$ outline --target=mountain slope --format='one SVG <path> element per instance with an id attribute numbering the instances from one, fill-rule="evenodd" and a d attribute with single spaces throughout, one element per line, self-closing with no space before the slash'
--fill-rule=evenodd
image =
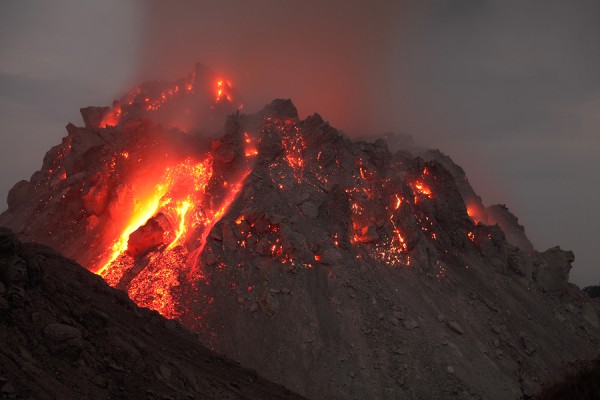
<path id="1" fill-rule="evenodd" d="M 598 306 L 567 281 L 574 255 L 557 247 L 535 252 L 516 218 L 503 205 L 486 208 L 467 180 L 464 171 L 440 151 L 402 149 L 392 153 L 384 139 L 372 143 L 351 140 L 315 114 L 302 120 L 290 100 L 276 100 L 256 114 L 231 113 L 219 134 L 212 138 L 197 130 L 169 127 L 170 114 L 160 114 L 161 124 L 154 123 L 155 103 L 141 86 L 126 113 L 105 109 L 103 118 L 86 118 L 87 127 L 68 126 L 64 142 L 47 153 L 43 167 L 30 180 L 18 183 L 9 193 L 9 209 L 0 216 L 0 222 L 14 229 L 24 241 L 33 240 L 52 246 L 104 277 L 110 285 L 125 290 L 138 305 L 151 308 L 195 331 L 204 343 L 281 384 L 311 398 L 486 398 L 509 399 L 532 394 L 566 361 L 595 357 L 599 351 Z M 98 124 L 107 115 L 115 117 L 114 126 Z M 231 101 L 220 94 L 216 98 L 223 108 Z"/>
<path id="2" fill-rule="evenodd" d="M 21 244 L 11 231 L 1 228 L 0 236 L 0 398 L 71 399 L 197 399 L 295 399 L 300 397 L 257 376 L 255 372 L 243 369 L 237 364 L 213 353 L 198 342 L 196 337 L 173 321 L 169 321 L 154 312 L 138 308 L 125 294 L 110 287 L 100 278 L 48 248 L 34 244 Z"/>

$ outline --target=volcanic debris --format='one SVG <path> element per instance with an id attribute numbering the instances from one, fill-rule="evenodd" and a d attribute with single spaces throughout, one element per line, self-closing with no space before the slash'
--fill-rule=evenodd
<path id="1" fill-rule="evenodd" d="M 196 337 L 173 320 L 167 320 L 153 311 L 139 308 L 122 292 L 108 286 L 101 278 L 45 246 L 34 244 L 22 244 L 10 230 L 0 228 L 0 399 L 212 399 L 301 399 L 288 390 L 264 380 L 253 371 L 241 368 L 239 364 L 214 353 L 199 343 Z"/>
<path id="2" fill-rule="evenodd" d="M 67 126 L 68 135 L 45 156 L 43 166 L 29 181 L 18 182 L 8 195 L 9 209 L 0 216 L 0 223 L 10 227 L 25 241 L 36 241 L 52 247 L 102 276 L 111 286 L 124 290 L 138 306 L 151 308 L 193 330 L 205 344 L 274 381 L 311 398 L 346 399 L 516 398 L 531 395 L 567 361 L 594 357 L 599 352 L 598 303 L 567 282 L 574 255 L 557 247 L 536 252 L 517 219 L 505 206 L 485 207 L 461 168 L 439 150 L 401 148 L 384 140 L 354 141 L 315 114 L 302 119 L 290 100 L 276 100 L 254 115 L 235 112 L 235 94 L 216 79 L 213 93 L 195 77 L 179 82 L 139 86 L 110 109 L 83 109 L 86 127 Z M 194 119 L 185 119 L 186 131 L 166 111 L 174 104 L 190 104 L 185 96 L 206 96 L 193 104 L 209 105 L 201 114 L 229 110 L 225 124 L 215 136 L 193 127 Z M 42 330 L 45 339 L 75 354 L 85 337 L 66 327 L 55 325 Z M 108 114 L 110 121 L 98 123 L 97 112 Z"/>

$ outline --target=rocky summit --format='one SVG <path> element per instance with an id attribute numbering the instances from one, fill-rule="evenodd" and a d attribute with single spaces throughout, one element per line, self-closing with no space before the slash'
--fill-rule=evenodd
<path id="1" fill-rule="evenodd" d="M 309 398 L 346 399 L 515 399 L 534 395 L 543 383 L 557 376 L 563 363 L 598 356 L 600 305 L 567 281 L 574 253 L 555 247 L 542 252 L 536 251 L 516 218 L 504 205 L 485 207 L 461 168 L 440 151 L 409 148 L 394 140 L 354 141 L 315 113 L 302 120 L 291 100 L 276 100 L 254 115 L 241 113 L 229 82 L 198 73 L 178 82 L 142 85 L 111 107 L 82 109 L 85 127 L 68 124 L 66 138 L 47 153 L 41 170 L 9 191 L 8 210 L 0 216 L 0 224 L 12 228 L 24 242 L 38 242 L 54 248 L 104 278 L 111 286 L 125 291 L 138 306 L 150 308 L 192 330 L 203 343 L 280 384 Z M 211 123 L 205 126 L 187 115 L 196 111 Z M 225 122 L 216 135 L 211 129 L 217 121 Z"/>

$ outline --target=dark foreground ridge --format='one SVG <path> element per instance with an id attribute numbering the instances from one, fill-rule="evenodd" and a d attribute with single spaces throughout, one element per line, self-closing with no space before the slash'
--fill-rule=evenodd
<path id="1" fill-rule="evenodd" d="M 562 377 L 553 384 L 545 387 L 533 400 L 596 400 L 600 395 L 600 357 L 598 359 L 591 361 L 572 363 L 565 367 L 565 372 Z"/>
<path id="2" fill-rule="evenodd" d="M 8 229 L 0 228 L 0 399 L 273 399 L 298 399 L 302 398 L 282 387 L 260 378 L 254 372 L 242 368 L 234 362 L 212 352 L 199 343 L 195 336 L 173 321 L 167 320 L 155 312 L 137 307 L 123 292 L 111 288 L 99 277 L 47 247 L 35 244 L 22 244 Z"/>

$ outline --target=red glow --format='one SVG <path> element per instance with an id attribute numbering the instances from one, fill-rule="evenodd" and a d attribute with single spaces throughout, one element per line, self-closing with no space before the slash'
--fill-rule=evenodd
<path id="1" fill-rule="evenodd" d="M 111 126 L 117 126 L 122 112 L 120 104 L 116 103 L 113 107 L 112 111 L 107 113 L 103 118 L 99 125 L 100 128 L 105 128 Z"/>
<path id="2" fill-rule="evenodd" d="M 398 210 L 402 204 L 403 198 L 401 197 L 398 194 L 394 194 L 396 202 L 395 200 L 394 210 Z"/>
<path id="3" fill-rule="evenodd" d="M 467 237 L 473 242 L 475 242 L 475 234 L 473 232 L 469 231 L 467 234 Z"/>
<path id="4" fill-rule="evenodd" d="M 479 223 L 481 220 L 481 216 L 479 210 L 479 208 L 473 205 L 469 204 L 467 206 L 467 213 L 469 217 L 473 220 L 475 224 Z"/>
<path id="5" fill-rule="evenodd" d="M 303 150 L 305 149 L 305 144 L 302 135 L 296 134 L 294 135 L 287 135 L 282 139 L 282 143 L 286 154 L 286 158 L 289 165 L 293 170 L 295 178 L 300 182 L 304 166 Z"/>
<path id="6" fill-rule="evenodd" d="M 136 87 L 119 101 L 114 104 L 112 110 L 106 113 L 99 124 L 99 128 L 104 128 L 117 126 L 122 120 L 133 109 L 133 114 L 138 116 L 140 107 L 146 112 L 155 112 L 177 99 L 191 98 L 194 96 L 202 95 L 206 91 L 198 89 L 203 87 L 206 82 L 197 82 L 195 71 L 188 78 L 177 81 L 177 83 L 168 83 L 160 81 L 156 81 L 150 85 L 147 84 Z M 225 79 L 218 79 L 213 82 L 211 77 L 210 85 L 214 85 L 215 90 L 214 95 L 209 92 L 210 100 L 218 103 L 225 101 L 232 103 L 234 99 L 234 92 L 233 87 L 230 81 Z M 189 113 L 188 106 L 181 109 Z"/>
<path id="7" fill-rule="evenodd" d="M 438 239 L 431 210 L 435 204 L 426 200 L 434 197 L 430 186 L 436 183 L 435 171 L 424 167 L 417 176 L 406 178 L 412 169 L 402 169 L 390 175 L 368 151 L 359 151 L 349 156 L 333 146 L 307 149 L 307 144 L 316 142 L 305 124 L 293 119 L 265 117 L 261 131 L 253 124 L 239 124 L 250 132 L 236 130 L 234 141 L 222 140 L 204 155 L 186 159 L 169 150 L 176 161 L 161 152 L 155 174 L 134 177 L 123 185 L 132 188 L 131 208 L 116 210 L 110 222 L 116 231 L 106 233 L 110 248 L 101 255 L 95 269 L 113 286 L 127 287 L 129 295 L 138 305 L 151 308 L 170 318 L 177 318 L 185 312 L 175 295 L 184 282 L 207 282 L 214 271 L 228 272 L 228 261 L 242 270 L 249 265 L 229 256 L 227 244 L 232 243 L 236 254 L 274 264 L 286 264 L 285 269 L 301 265 L 310 268 L 322 261 L 323 255 L 298 250 L 290 240 L 287 215 L 270 215 L 252 203 L 254 186 L 245 192 L 241 199 L 250 205 L 235 203 L 254 164 L 267 167 L 272 181 L 264 189 L 281 190 L 274 195 L 283 199 L 301 195 L 314 188 L 324 195 L 335 185 L 341 185 L 348 202 L 344 201 L 343 213 L 350 213 L 351 223 L 333 224 L 332 231 L 319 233 L 319 243 L 311 243 L 308 248 L 319 251 L 335 246 L 357 258 L 394 267 L 409 267 L 417 241 L 424 238 L 432 247 Z M 220 109 L 216 103 L 231 101 L 233 89 L 229 80 L 212 78 L 203 86 L 197 86 L 194 77 L 153 94 L 138 88 L 129 102 L 122 102 L 125 112 L 132 103 L 147 111 L 156 111 L 172 100 L 196 92 L 206 93 L 214 109 Z M 117 152 L 105 163 L 111 173 L 119 173 L 119 165 L 141 165 L 148 160 L 140 156 L 137 147 Z M 157 232 L 159 238 L 137 251 L 135 237 L 145 230 L 149 230 L 148 237 Z M 118 104 L 103 122 L 104 127 L 117 125 L 123 112 Z M 258 159 L 260 149 L 271 149 L 271 138 L 275 139 L 276 151 Z M 351 170 L 353 176 L 336 179 L 335 173 Z M 304 213 L 303 202 L 297 208 L 305 218 L 314 218 L 309 211 Z M 239 283 L 241 290 L 253 291 L 254 287 Z M 216 151 L 232 143 L 232 148 L 222 153 Z M 230 208 L 237 213 L 222 220 Z M 261 146 L 261 137 L 268 137 L 269 141 Z M 475 235 L 469 231 L 468 238 L 474 242 Z"/>
<path id="8" fill-rule="evenodd" d="M 180 244 L 185 241 L 190 231 L 201 230 L 213 225 L 216 215 L 196 207 L 203 203 L 208 183 L 212 175 L 212 156 L 200 161 L 187 159 L 180 163 L 166 168 L 164 174 L 153 183 L 132 182 L 136 191 L 135 203 L 131 213 L 113 221 L 115 226 L 122 226 L 120 234 L 114 241 L 110 249 L 102 256 L 96 271 L 111 285 L 117 285 L 132 262 L 126 252 L 129 248 L 132 234 L 154 217 L 162 214 L 166 219 L 163 235 L 163 251 L 150 254 L 147 267 L 131 281 L 128 289 L 130 297 L 139 305 L 154 309 L 170 319 L 178 316 L 176 301 L 172 297 L 172 288 L 179 285 L 179 278 L 185 267 L 185 252 L 178 249 Z"/>
<path id="9" fill-rule="evenodd" d="M 139 305 L 154 309 L 170 319 L 180 315 L 177 302 L 172 296 L 172 289 L 179 285 L 181 276 L 192 277 L 198 281 L 203 275 L 198 265 L 198 259 L 204 248 L 208 234 L 216 222 L 221 219 L 241 189 L 246 173 L 232 184 L 224 185 L 228 189 L 222 201 L 210 207 L 205 206 L 209 195 L 206 190 L 213 173 L 213 159 L 210 155 L 202 161 L 195 161 L 189 158 L 180 163 L 166 167 L 162 176 L 158 176 L 154 182 L 143 182 L 133 181 L 131 184 L 135 190 L 135 202 L 130 214 L 124 214 L 112 222 L 120 233 L 114 240 L 112 245 L 100 258 L 96 271 L 111 285 L 117 285 L 131 266 L 133 261 L 127 253 L 131 242 L 132 234 L 158 216 L 164 216 L 161 251 L 149 253 L 148 266 L 131 281 L 128 287 L 129 296 Z M 186 248 L 191 242 L 195 249 L 189 256 Z"/>
<path id="10" fill-rule="evenodd" d="M 100 263 L 101 267 L 96 272 L 105 277 L 114 261 L 127 250 L 129 237 L 132 233 L 142 226 L 152 217 L 161 212 L 170 217 L 172 221 L 180 221 L 175 224 L 181 232 L 168 244 L 174 246 L 176 242 L 183 234 L 190 222 L 189 210 L 193 207 L 192 198 L 197 204 L 201 201 L 208 182 L 212 175 L 212 156 L 201 162 L 193 162 L 190 158 L 178 165 L 166 168 L 164 176 L 160 177 L 158 181 L 150 185 L 150 189 L 141 188 L 136 199 L 132 214 L 123 222 L 115 221 L 116 225 L 125 225 L 120 235 L 113 244 L 110 253 L 105 256 L 105 261 Z M 193 195 L 188 194 L 188 187 L 193 189 Z"/>
<path id="11" fill-rule="evenodd" d="M 227 101 L 232 102 L 232 87 L 230 82 L 226 80 L 220 79 L 216 83 L 216 96 L 215 98 L 217 103 L 222 101 L 226 99 Z"/>
<path id="12" fill-rule="evenodd" d="M 432 194 L 431 190 L 422 182 L 418 181 L 415 181 L 413 185 L 414 189 L 419 193 L 429 198 L 431 198 Z"/>

